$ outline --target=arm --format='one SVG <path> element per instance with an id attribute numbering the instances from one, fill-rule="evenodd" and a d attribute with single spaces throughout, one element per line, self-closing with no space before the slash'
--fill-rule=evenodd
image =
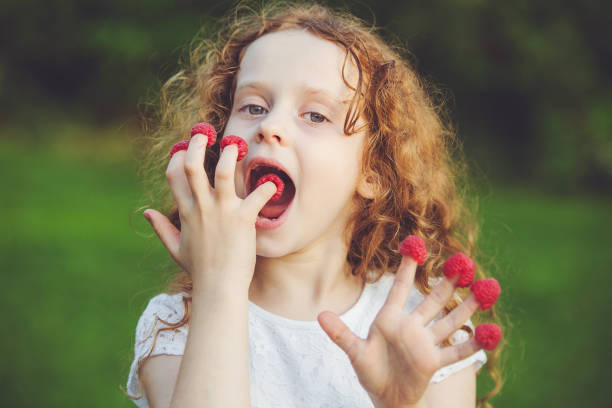
<path id="1" fill-rule="evenodd" d="M 473 364 L 451 375 L 440 383 L 430 383 L 423 398 L 425 402 L 424 408 L 444 408 L 448 407 L 465 408 L 474 408 L 476 405 L 476 374 Z"/>
<path id="2" fill-rule="evenodd" d="M 170 406 L 183 408 L 200 407 L 212 408 L 221 407 L 250 407 L 250 400 L 248 354 L 248 294 L 235 289 L 227 289 L 204 294 L 194 292 L 192 300 L 192 312 L 188 337 L 174 392 Z"/>
<path id="3" fill-rule="evenodd" d="M 169 407 L 176 382 L 182 358 L 182 356 L 174 355 L 159 354 L 152 357 L 145 362 L 141 369 L 141 376 L 142 386 L 150 407 L 151 408 Z"/>
<path id="4" fill-rule="evenodd" d="M 457 408 L 474 408 L 476 405 L 476 375 L 473 364 L 451 375 L 440 383 L 430 383 L 426 390 L 424 395 L 417 405 L 410 406 L 406 408 L 446 408 L 450 407 Z M 374 399 L 373 400 L 375 408 L 384 407 L 385 406 Z"/>
<path id="5" fill-rule="evenodd" d="M 403 313 L 414 280 L 418 258 L 421 262 L 425 251 L 423 240 L 417 236 L 409 236 L 400 245 L 400 252 L 404 255 L 386 301 L 371 325 L 366 340 L 354 334 L 348 326 L 334 313 L 325 310 L 318 317 L 319 323 L 328 336 L 347 354 L 361 384 L 368 393 L 376 408 L 420 408 L 429 401 L 425 396 L 433 376 L 439 369 L 468 358 L 484 348 L 491 350 L 496 347 L 502 336 L 501 330 L 496 324 L 483 324 L 476 327 L 474 337 L 461 343 L 445 347 L 437 346 L 456 333 L 476 310 L 489 308 L 497 299 L 500 289 L 495 279 L 482 279 L 473 284 L 471 295 L 444 317 L 436 319 L 453 294 L 456 286 L 465 286 L 468 278 L 473 279 L 471 260 L 461 253 L 448 259 L 444 268 L 456 273 L 451 276 L 445 272 L 445 277 L 419 305 L 408 313 Z M 462 387 L 467 385 L 459 378 L 456 383 L 447 379 L 445 385 L 432 387 L 444 389 L 436 392 L 432 404 L 438 404 L 438 398 L 447 397 L 447 389 L 457 398 L 451 398 L 451 406 L 470 404 L 474 407 L 473 396 L 468 403 Z M 471 371 L 464 380 L 473 390 L 475 382 L 475 373 L 471 363 Z"/>
<path id="6" fill-rule="evenodd" d="M 216 131 L 210 124 L 202 123 L 192 129 L 192 137 L 186 150 L 175 145 L 165 174 L 180 214 L 180 230 L 164 214 L 149 208 L 144 213 L 172 257 L 182 269 L 189 273 L 193 283 L 190 326 L 178 375 L 170 406 L 184 408 L 200 407 L 215 408 L 221 407 L 244 408 L 250 406 L 250 394 L 248 350 L 248 290 L 253 277 L 256 260 L 256 225 L 257 215 L 277 190 L 274 182 L 262 183 L 244 199 L 236 196 L 235 179 L 238 149 L 235 144 L 228 145 L 222 152 L 217 164 L 213 189 L 203 167 L 206 147 L 216 140 Z"/>

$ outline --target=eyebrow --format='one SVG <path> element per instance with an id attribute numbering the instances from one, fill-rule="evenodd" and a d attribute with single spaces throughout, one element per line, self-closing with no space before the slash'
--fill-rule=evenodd
<path id="1" fill-rule="evenodd" d="M 330 100 L 335 103 L 339 105 L 346 105 L 352 101 L 349 99 L 342 101 L 332 95 L 327 91 L 323 89 L 315 88 L 307 86 L 302 87 L 304 93 L 312 95 L 318 95 Z M 266 89 L 267 87 L 265 83 L 260 81 L 254 81 L 248 82 L 242 84 L 236 88 L 236 93 L 244 89 Z"/>

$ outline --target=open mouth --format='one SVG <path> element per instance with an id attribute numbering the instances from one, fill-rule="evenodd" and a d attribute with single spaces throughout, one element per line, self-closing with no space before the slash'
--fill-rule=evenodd
<path id="1" fill-rule="evenodd" d="M 248 193 L 250 194 L 255 188 L 258 180 L 267 174 L 273 173 L 280 177 L 285 186 L 282 194 L 279 199 L 273 202 L 268 202 L 262 209 L 259 215 L 270 219 L 277 219 L 287 208 L 295 196 L 296 189 L 294 184 L 290 177 L 283 171 L 277 168 L 265 165 L 261 165 L 256 167 L 252 170 L 249 178 Z"/>

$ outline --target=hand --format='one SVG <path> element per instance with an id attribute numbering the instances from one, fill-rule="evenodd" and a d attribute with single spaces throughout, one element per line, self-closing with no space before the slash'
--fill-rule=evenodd
<path id="1" fill-rule="evenodd" d="M 354 334 L 337 315 L 329 311 L 322 312 L 318 318 L 320 325 L 328 335 L 348 356 L 361 384 L 368 393 L 377 408 L 415 407 L 419 404 L 434 373 L 440 368 L 468 357 L 482 348 L 474 338 L 458 345 L 440 348 L 436 347 L 461 327 L 480 306 L 473 293 L 461 304 L 429 327 L 426 327 L 440 312 L 453 295 L 459 274 L 450 279 L 445 277 L 423 301 L 409 314 L 402 312 L 413 283 L 417 265 L 416 261 L 410 256 L 403 256 L 392 287 L 385 303 L 372 323 L 367 339 L 362 339 Z"/>
<path id="2" fill-rule="evenodd" d="M 144 215 L 148 218 L 156 233 L 175 261 L 192 276 L 194 290 L 240 285 L 248 289 L 253 276 L 256 258 L 256 229 L 255 224 L 259 212 L 276 191 L 276 185 L 272 182 L 263 183 L 244 199 L 237 197 L 235 190 L 235 172 L 238 150 L 235 144 L 228 145 L 222 150 L 215 172 L 215 189 L 211 187 L 203 167 L 207 137 L 201 134 L 195 134 L 191 139 L 187 150 L 177 151 L 170 160 L 166 173 L 166 177 L 178 207 L 180 222 L 180 231 L 160 212 L 150 209 L 146 210 Z"/>

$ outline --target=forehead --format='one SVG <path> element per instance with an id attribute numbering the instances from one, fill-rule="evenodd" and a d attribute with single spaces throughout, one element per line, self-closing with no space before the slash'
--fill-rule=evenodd
<path id="1" fill-rule="evenodd" d="M 301 29 L 292 29 L 267 34 L 259 38 L 248 46 L 243 56 L 237 78 L 237 88 L 244 84 L 254 82 L 261 82 L 273 84 L 277 86 L 288 86 L 298 88 L 308 88 L 323 89 L 342 99 L 352 96 L 353 91 L 347 87 L 342 78 L 342 67 L 345 59 L 346 51 L 338 45 Z M 358 76 L 356 68 L 352 60 L 348 57 L 344 71 L 345 79 L 355 88 Z"/>

